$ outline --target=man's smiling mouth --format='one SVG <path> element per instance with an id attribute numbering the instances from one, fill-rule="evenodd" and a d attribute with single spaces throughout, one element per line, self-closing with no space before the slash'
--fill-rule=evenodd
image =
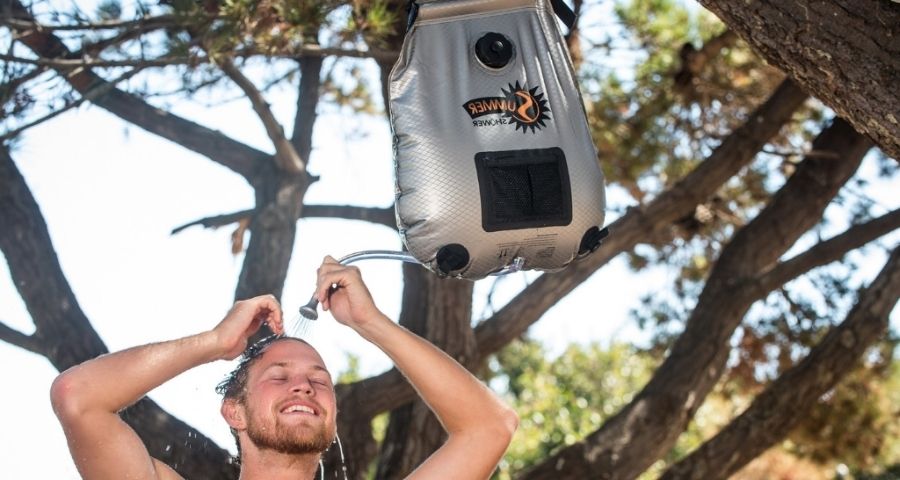
<path id="1" fill-rule="evenodd" d="M 280 412 L 284 414 L 299 413 L 303 413 L 313 415 L 318 415 L 315 409 L 307 405 L 299 404 L 292 404 L 283 408 Z"/>

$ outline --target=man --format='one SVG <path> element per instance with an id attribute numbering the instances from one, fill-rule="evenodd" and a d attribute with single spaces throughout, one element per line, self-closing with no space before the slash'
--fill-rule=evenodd
<path id="1" fill-rule="evenodd" d="M 55 380 L 51 389 L 52 405 L 64 429 L 74 462 L 84 479 L 176 479 L 181 477 L 164 463 L 151 457 L 135 432 L 117 414 L 157 386 L 190 368 L 219 359 L 233 359 L 246 350 L 248 340 L 265 321 L 276 334 L 285 333 L 280 306 L 272 295 L 238 302 L 214 329 L 191 337 L 138 347 L 99 357 L 67 370 Z M 434 412 L 448 433 L 448 440 L 408 477 L 418 479 L 488 479 L 507 447 L 518 424 L 516 414 L 465 369 L 434 346 L 392 322 L 376 308 L 357 268 L 344 266 L 327 256 L 318 271 L 316 295 L 324 310 L 387 353 Z M 225 396 L 220 410 L 238 440 L 242 480 L 313 479 L 320 456 L 335 438 L 337 411 L 332 381 L 319 354 L 310 346 L 300 340 L 283 337 L 262 345 L 257 353 L 248 353 L 234 374 L 219 387 Z"/>

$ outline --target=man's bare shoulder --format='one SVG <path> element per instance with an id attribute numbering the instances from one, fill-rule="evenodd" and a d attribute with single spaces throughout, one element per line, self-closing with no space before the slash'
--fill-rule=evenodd
<path id="1" fill-rule="evenodd" d="M 167 465 L 163 462 L 155 458 L 152 458 L 153 465 L 157 473 L 157 478 L 160 480 L 184 480 L 176 471 Z"/>

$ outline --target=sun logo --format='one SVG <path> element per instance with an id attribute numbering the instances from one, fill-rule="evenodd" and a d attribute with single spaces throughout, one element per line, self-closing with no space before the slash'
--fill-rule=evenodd
<path id="1" fill-rule="evenodd" d="M 528 89 L 524 87 L 517 81 L 515 85 L 509 84 L 509 90 L 501 90 L 506 100 L 516 107 L 515 108 L 504 111 L 504 116 L 510 117 L 515 124 L 516 131 L 521 128 L 524 134 L 530 129 L 533 134 L 535 130 L 546 126 L 544 122 L 551 119 L 548 114 L 550 111 L 543 93 L 539 93 L 539 87 Z"/>
<path id="2" fill-rule="evenodd" d="M 475 98 L 464 103 L 463 108 L 473 120 L 473 125 L 477 127 L 489 127 L 500 125 L 515 124 L 515 130 L 522 129 L 523 133 L 530 131 L 532 133 L 546 126 L 545 122 L 552 119 L 549 115 L 550 109 L 543 93 L 539 93 L 539 87 L 529 88 L 522 86 L 518 81 L 514 84 L 508 84 L 508 91 L 501 88 L 502 96 Z M 475 120 L 485 115 L 496 115 L 500 117 L 484 120 Z"/>

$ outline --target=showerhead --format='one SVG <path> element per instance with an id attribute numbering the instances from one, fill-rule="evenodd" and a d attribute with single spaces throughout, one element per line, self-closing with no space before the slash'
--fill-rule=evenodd
<path id="1" fill-rule="evenodd" d="M 417 259 L 410 254 L 405 252 L 374 250 L 369 251 L 363 251 L 350 254 L 338 260 L 339 263 L 346 265 L 356 261 L 368 259 L 390 259 L 413 263 L 419 263 Z M 298 310 L 300 315 L 309 320 L 316 320 L 318 317 L 317 309 L 318 301 L 314 293 L 309 302 Z"/>
<path id="2" fill-rule="evenodd" d="M 318 301 L 314 298 L 306 305 L 300 307 L 299 312 L 301 316 L 309 320 L 317 320 L 318 316 L 317 307 Z"/>

